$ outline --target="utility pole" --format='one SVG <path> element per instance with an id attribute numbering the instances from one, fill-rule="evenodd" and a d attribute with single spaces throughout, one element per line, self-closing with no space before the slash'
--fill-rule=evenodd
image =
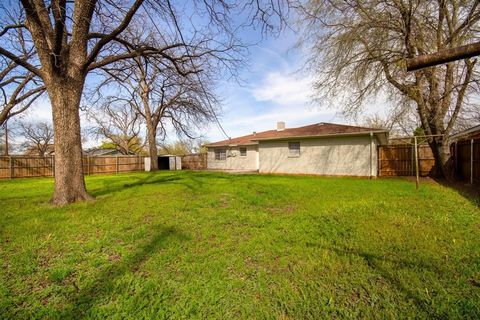
<path id="1" fill-rule="evenodd" d="M 7 124 L 8 120 L 6 120 L 4 124 L 5 140 L 5 146 L 4 155 L 7 156 L 9 155 L 9 149 L 8 132 L 8 128 Z"/>

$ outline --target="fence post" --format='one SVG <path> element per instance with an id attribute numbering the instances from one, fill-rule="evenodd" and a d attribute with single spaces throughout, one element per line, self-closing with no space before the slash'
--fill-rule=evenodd
<path id="1" fill-rule="evenodd" d="M 13 161 L 12 156 L 9 156 L 9 163 L 10 179 L 13 179 Z"/>
<path id="2" fill-rule="evenodd" d="M 473 174 L 474 167 L 473 163 L 474 159 L 474 154 L 473 156 L 474 148 L 474 139 L 471 139 L 471 143 L 470 154 L 471 152 L 470 159 L 470 184 L 473 184 L 473 180 L 474 172 Z"/>
<path id="3" fill-rule="evenodd" d="M 118 158 L 118 154 L 116 157 L 116 174 L 120 173 L 119 172 L 119 167 Z"/>
<path id="4" fill-rule="evenodd" d="M 416 176 L 416 188 L 418 191 L 419 187 L 419 169 L 418 152 L 417 138 L 415 135 L 414 139 L 415 151 L 415 158 Z"/>

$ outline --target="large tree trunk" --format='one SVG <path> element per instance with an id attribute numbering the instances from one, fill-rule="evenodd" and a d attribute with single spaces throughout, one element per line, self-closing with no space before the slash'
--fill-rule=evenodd
<path id="1" fill-rule="evenodd" d="M 63 205 L 78 201 L 92 199 L 92 197 L 87 193 L 84 179 L 79 111 L 79 107 L 83 85 L 83 80 L 75 81 L 71 79 L 56 79 L 49 84 L 48 92 L 52 106 L 54 131 L 55 159 L 55 186 L 52 202 L 57 205 Z"/>
<path id="2" fill-rule="evenodd" d="M 158 170 L 158 151 L 156 143 L 156 129 L 151 123 L 147 122 L 147 133 L 149 148 L 149 154 L 151 161 L 151 171 L 155 171 Z"/>
<path id="3" fill-rule="evenodd" d="M 429 144 L 435 159 L 436 166 L 436 170 L 435 175 L 439 178 L 444 178 L 450 181 L 453 177 L 453 172 L 452 161 L 450 151 L 450 145 L 449 147 L 450 140 L 446 137 L 442 138 L 438 136 L 437 138 L 429 140 Z"/>

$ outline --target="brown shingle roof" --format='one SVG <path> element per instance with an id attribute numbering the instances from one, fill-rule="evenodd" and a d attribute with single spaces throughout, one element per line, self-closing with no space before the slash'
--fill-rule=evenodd
<path id="1" fill-rule="evenodd" d="M 387 132 L 387 130 L 354 126 L 329 123 L 318 123 L 296 128 L 287 128 L 281 131 L 275 130 L 270 130 L 239 137 L 207 144 L 208 147 L 230 145 L 246 145 L 258 143 L 258 140 L 264 140 L 288 138 L 323 136 L 340 134 L 352 134 L 374 132 Z"/>

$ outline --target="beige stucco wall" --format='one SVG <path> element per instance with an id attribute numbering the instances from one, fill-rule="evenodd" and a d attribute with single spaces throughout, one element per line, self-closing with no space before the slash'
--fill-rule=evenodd
<path id="1" fill-rule="evenodd" d="M 239 147 L 226 147 L 227 151 L 227 156 L 226 160 L 215 160 L 215 148 L 208 148 L 207 161 L 207 168 L 214 170 L 257 170 L 257 156 L 258 149 L 257 145 L 250 145 L 245 147 L 247 148 L 247 156 L 240 156 Z"/>
<path id="2" fill-rule="evenodd" d="M 261 141 L 259 145 L 259 161 L 260 165 L 259 170 L 260 173 L 287 173 L 308 174 L 331 175 L 354 176 L 377 176 L 377 138 L 367 135 L 365 136 L 337 137 L 282 141 Z M 300 157 L 289 157 L 288 146 L 288 141 L 300 141 Z"/>

